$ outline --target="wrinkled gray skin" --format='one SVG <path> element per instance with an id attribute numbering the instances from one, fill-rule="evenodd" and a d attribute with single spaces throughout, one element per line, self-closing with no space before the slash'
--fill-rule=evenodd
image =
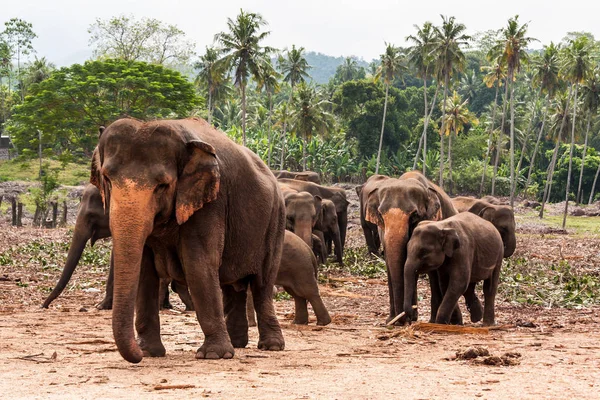
<path id="1" fill-rule="evenodd" d="M 510 206 L 492 204 L 486 201 L 482 200 L 465 197 L 458 197 L 451 199 L 458 212 L 469 212 L 479 216 L 493 224 L 501 235 L 504 245 L 504 258 L 511 257 L 516 248 L 516 227 L 514 213 Z"/>
<path id="2" fill-rule="evenodd" d="M 60 278 L 52 292 L 43 303 L 42 308 L 47 308 L 63 291 L 70 280 L 74 271 L 77 266 L 88 240 L 94 245 L 97 240 L 110 237 L 109 220 L 109 211 L 104 212 L 104 208 L 99 190 L 94 185 L 87 185 L 84 189 L 77 217 L 73 235 L 66 262 Z M 114 266 L 112 254 L 111 255 L 110 271 L 106 284 L 106 291 L 105 298 L 95 307 L 101 310 L 112 310 Z M 185 305 L 187 311 L 193 311 L 193 305 L 186 286 L 172 281 L 172 289 L 178 293 Z M 168 285 L 170 280 L 162 280 L 160 299 L 164 299 L 161 308 L 172 308 L 169 298 Z"/>
<path id="3" fill-rule="evenodd" d="M 318 275 L 317 262 L 311 250 L 299 237 L 286 230 L 285 236 L 283 253 L 275 284 L 283 287 L 285 291 L 293 297 L 295 302 L 295 315 L 294 324 L 308 324 L 309 320 L 307 306 L 307 301 L 310 303 L 317 317 L 317 325 L 328 325 L 331 321 L 330 316 L 320 296 L 319 292 L 317 279 Z M 249 326 L 254 326 L 254 312 L 252 306 L 252 301 L 247 301 Z"/>
<path id="4" fill-rule="evenodd" d="M 494 306 L 502 261 L 504 247 L 499 233 L 491 223 L 471 213 L 461 213 L 441 221 L 425 221 L 418 224 L 409 240 L 407 260 L 405 267 L 404 311 L 410 320 L 415 320 L 415 313 L 412 307 L 419 275 L 437 270 L 442 289 L 443 297 L 435 319 L 436 323 L 447 324 L 451 322 L 451 317 L 460 296 L 464 295 L 471 314 L 471 319 L 474 323 L 480 320 L 481 305 L 474 293 L 474 288 L 478 281 L 484 281 L 483 289 L 485 300 L 485 307 L 483 313 L 483 325 L 495 325 L 495 315 Z"/>
<path id="5" fill-rule="evenodd" d="M 281 178 L 312 182 L 318 184 L 322 184 L 318 173 L 312 171 L 296 172 L 289 171 L 285 170 L 281 170 L 277 171 L 272 171 L 277 179 Z"/>

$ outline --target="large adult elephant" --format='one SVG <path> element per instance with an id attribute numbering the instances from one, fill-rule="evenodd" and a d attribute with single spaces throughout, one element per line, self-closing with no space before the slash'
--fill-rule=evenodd
<path id="1" fill-rule="evenodd" d="M 273 172 L 277 179 L 284 178 L 288 179 L 292 179 L 312 182 L 317 184 L 321 184 L 320 177 L 318 173 L 311 171 L 296 172 L 284 170 L 273 171 Z"/>
<path id="2" fill-rule="evenodd" d="M 298 181 L 299 180 L 280 178 L 278 181 L 297 191 L 304 191 L 308 192 L 314 196 L 320 196 L 321 198 L 330 200 L 334 203 L 338 219 L 338 223 L 342 248 L 344 247 L 347 228 L 347 210 L 349 203 L 346 198 L 346 194 L 344 188 L 332 187 L 327 187 L 310 182 Z"/>
<path id="3" fill-rule="evenodd" d="M 145 356 L 164 356 L 166 350 L 161 342 L 158 309 L 159 279 L 164 277 L 186 281 L 205 339 L 195 358 L 232 358 L 235 347 L 246 347 L 248 340 L 248 324 L 246 316 L 246 289 L 250 285 L 258 318 L 259 335 L 258 348 L 269 350 L 283 350 L 284 340 L 274 310 L 272 294 L 284 240 L 285 214 L 283 199 L 275 178 L 262 161 L 248 149 L 238 145 L 204 121 L 196 119 L 154 121 L 145 123 L 134 119 L 125 118 L 113 122 L 101 135 L 92 165 L 91 183 L 97 186 L 110 213 L 110 228 L 113 238 L 114 271 L 113 332 L 119 352 L 128 361 L 138 363 Z M 154 263 L 154 253 L 167 258 L 166 262 Z M 134 308 L 138 338 L 136 342 L 133 327 Z"/>
<path id="4" fill-rule="evenodd" d="M 398 178 L 392 178 L 380 175 L 375 175 L 369 178 L 360 191 L 361 213 L 361 218 L 378 228 L 378 235 L 383 244 L 387 269 L 390 304 L 388 322 L 403 311 L 404 293 L 404 267 L 407 256 L 407 244 L 414 228 L 420 221 L 444 219 L 457 214 L 448 195 L 419 172 L 413 171 L 404 174 Z M 433 272 L 430 276 L 432 311 L 432 320 L 434 320 L 442 297 L 442 292 L 437 274 Z M 452 322 L 461 323 L 463 319 L 457 306 L 453 314 Z M 404 323 L 406 318 L 401 318 L 397 323 Z M 416 303 L 416 298 L 412 301 Z"/>

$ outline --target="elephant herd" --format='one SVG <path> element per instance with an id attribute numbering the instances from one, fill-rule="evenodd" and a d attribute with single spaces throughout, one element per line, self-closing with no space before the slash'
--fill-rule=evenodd
<path id="1" fill-rule="evenodd" d="M 341 265 L 349 216 L 345 189 L 324 186 L 315 172 L 270 171 L 259 157 L 201 119 L 142 121 L 125 117 L 100 130 L 99 141 L 92 157 L 90 182 L 83 195 L 66 264 L 59 281 L 42 306 L 46 308 L 65 289 L 87 242 L 112 236 L 111 264 L 105 299 L 96 307 L 113 310 L 112 327 L 119 354 L 128 362 L 139 363 L 144 356 L 164 356 L 165 350 L 160 337 L 159 306 L 169 307 L 168 284 L 178 294 L 188 310 L 195 311 L 205 339 L 195 358 L 230 358 L 248 343 L 248 326 L 258 325 L 260 350 L 284 350 L 285 343 L 273 306 L 273 285 L 280 285 L 294 298 L 296 310 L 294 323 L 308 324 L 307 300 L 311 305 L 321 326 L 332 322 L 319 294 L 317 280 L 317 260 L 325 262 L 330 252 Z M 511 256 L 515 249 L 515 227 L 513 211 L 493 198 L 475 199 L 461 197 L 453 199 L 421 174 L 413 171 L 396 178 L 375 174 L 355 190 L 359 195 L 361 224 L 369 251 L 386 257 L 390 305 L 388 322 L 401 324 L 416 320 L 416 281 L 419 274 L 428 274 L 431 288 L 431 322 L 462 324 L 458 298 L 464 296 L 472 321 L 494 324 L 494 304 L 502 258 Z M 484 308 L 475 293 L 475 284 L 484 280 Z"/>

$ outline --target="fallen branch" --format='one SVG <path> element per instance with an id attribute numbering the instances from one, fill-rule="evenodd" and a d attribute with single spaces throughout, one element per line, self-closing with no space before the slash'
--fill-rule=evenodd
<path id="1" fill-rule="evenodd" d="M 400 319 L 405 316 L 406 313 L 403 311 L 394 318 L 387 323 L 386 325 L 389 326 L 393 325 Z M 412 306 L 413 309 L 417 309 L 417 306 L 415 305 Z"/>
<path id="2" fill-rule="evenodd" d="M 197 386 L 188 384 L 183 384 L 181 385 L 158 385 L 154 386 L 153 390 L 160 390 L 179 389 L 185 389 L 194 388 Z"/>

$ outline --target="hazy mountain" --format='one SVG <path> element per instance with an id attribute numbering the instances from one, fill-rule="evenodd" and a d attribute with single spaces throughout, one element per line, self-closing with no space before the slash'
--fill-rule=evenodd
<path id="1" fill-rule="evenodd" d="M 305 53 L 305 57 L 308 63 L 312 67 L 309 71 L 309 74 L 316 83 L 323 84 L 328 82 L 335 74 L 337 67 L 343 63 L 346 57 L 342 56 L 336 57 L 310 51 Z M 369 62 L 356 57 L 352 57 L 357 61 L 358 65 L 363 67 L 368 68 Z"/>

